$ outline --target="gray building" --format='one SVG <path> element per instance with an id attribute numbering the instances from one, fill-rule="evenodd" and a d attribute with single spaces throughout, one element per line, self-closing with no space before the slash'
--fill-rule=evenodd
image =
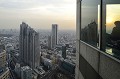
<path id="1" fill-rule="evenodd" d="M 52 41 L 51 40 L 51 36 L 48 36 L 48 48 L 51 49 Z"/>
<path id="2" fill-rule="evenodd" d="M 39 66 L 40 58 L 40 53 L 39 38 L 39 34 L 25 23 L 23 22 L 20 26 L 20 39 L 19 37 L 20 41 L 20 56 L 21 54 L 20 58 L 21 56 L 21 61 L 25 63 L 25 64 L 31 66 L 29 67 L 34 68 L 38 66 Z"/>
<path id="3" fill-rule="evenodd" d="M 54 48 L 57 44 L 57 37 L 58 25 L 56 24 L 52 24 L 52 48 Z"/>
<path id="4" fill-rule="evenodd" d="M 77 57 L 76 64 L 75 75 L 75 79 L 120 79 L 120 43 L 119 39 L 120 41 L 119 35 L 120 37 L 120 28 L 119 30 L 120 24 L 120 19 L 118 19 L 114 18 L 120 16 L 120 12 L 116 12 L 119 10 L 120 10 L 120 1 L 118 0 L 76 0 L 77 2 L 77 21 L 76 26 L 77 24 L 76 31 L 76 59 Z M 107 21 L 108 16 L 109 17 L 113 17 L 112 18 L 111 24 L 115 24 L 110 27 L 109 21 Z M 97 36 L 97 38 L 95 37 L 93 39 L 92 35 L 94 36 Z M 110 8 L 114 6 L 114 10 Z M 97 23 L 95 23 L 93 25 L 93 21 Z M 92 32 L 96 33 L 94 34 L 92 34 Z M 92 24 L 92 26 L 90 25 L 88 24 Z M 88 34 L 89 31 L 89 36 Z M 114 37 L 113 35 L 114 32 Z M 91 38 L 90 36 L 91 34 Z M 88 30 L 85 30 L 86 29 Z M 115 30 L 117 31 L 114 31 Z"/>
<path id="5" fill-rule="evenodd" d="M 33 72 L 31 68 L 28 66 L 25 66 L 21 67 L 21 79 L 32 79 L 32 72 Z"/>
<path id="6" fill-rule="evenodd" d="M 64 44 L 62 47 L 62 56 L 65 60 L 66 58 L 66 46 Z"/>
<path id="7" fill-rule="evenodd" d="M 5 50 L 5 46 L 0 44 L 0 79 L 10 79 L 10 75 L 9 68 L 7 66 L 7 62 L 6 58 L 7 54 Z"/>

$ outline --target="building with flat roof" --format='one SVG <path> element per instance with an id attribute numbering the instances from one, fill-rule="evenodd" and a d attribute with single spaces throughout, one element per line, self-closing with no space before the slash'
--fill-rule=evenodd
<path id="1" fill-rule="evenodd" d="M 66 58 L 66 45 L 63 45 L 62 48 L 62 56 L 65 60 Z"/>
<path id="2" fill-rule="evenodd" d="M 51 36 L 48 36 L 48 49 L 51 49 L 52 41 Z"/>
<path id="3" fill-rule="evenodd" d="M 6 67 L 7 62 L 6 61 L 6 51 L 4 49 L 1 53 L 0 51 L 0 68 L 2 68 Z"/>
<path id="4" fill-rule="evenodd" d="M 52 39 L 52 48 L 54 48 L 57 44 L 57 40 L 58 36 L 57 38 L 58 25 L 56 24 L 52 24 L 52 35 L 51 33 Z"/>
<path id="5" fill-rule="evenodd" d="M 39 37 L 39 33 L 38 33 L 29 26 L 27 26 L 29 25 L 23 22 L 20 26 L 20 36 L 19 37 L 20 41 L 19 45 L 20 43 L 20 53 L 21 61 L 28 65 L 32 68 L 35 68 L 40 65 L 40 50 Z"/>
<path id="6" fill-rule="evenodd" d="M 21 67 L 21 79 L 32 79 L 32 72 L 33 72 L 31 68 L 28 66 L 25 66 Z"/>
<path id="7" fill-rule="evenodd" d="M 9 79 L 10 78 L 10 74 L 9 70 L 7 66 L 6 55 L 6 53 L 4 45 L 0 45 L 0 79 Z"/>
<path id="8" fill-rule="evenodd" d="M 5 69 L 0 69 L 0 79 L 10 79 L 10 73 L 8 68 L 3 68 Z"/>

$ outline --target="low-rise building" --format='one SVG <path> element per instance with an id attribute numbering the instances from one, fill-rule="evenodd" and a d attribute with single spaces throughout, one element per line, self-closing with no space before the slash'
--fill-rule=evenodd
<path id="1" fill-rule="evenodd" d="M 0 68 L 2 68 L 6 66 L 6 51 L 4 50 L 2 51 L 0 51 Z"/>
<path id="2" fill-rule="evenodd" d="M 10 79 L 10 73 L 8 68 L 4 68 L 6 69 L 1 69 L 0 72 L 0 79 Z"/>
<path id="3" fill-rule="evenodd" d="M 21 67 L 21 79 L 32 79 L 32 69 L 28 66 L 25 66 Z"/>

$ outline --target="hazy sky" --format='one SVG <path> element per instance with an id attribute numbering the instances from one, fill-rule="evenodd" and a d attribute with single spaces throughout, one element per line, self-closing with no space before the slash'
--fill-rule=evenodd
<path id="1" fill-rule="evenodd" d="M 114 21 L 115 22 L 116 21 L 120 21 L 120 4 L 109 4 L 108 6 L 107 4 L 106 10 L 107 8 L 106 14 L 107 18 L 106 16 L 106 28 L 109 32 L 110 30 L 110 34 L 112 32 L 113 28 L 114 27 L 115 27 Z M 112 8 L 112 9 L 111 10 L 111 8 Z"/>
<path id="2" fill-rule="evenodd" d="M 57 23 L 59 25 L 59 29 L 75 29 L 76 11 L 76 0 L 0 0 L 0 28 L 3 29 L 10 29 L 12 28 L 19 29 L 19 26 L 22 22 L 23 21 L 25 22 L 32 27 L 36 29 L 51 29 L 51 25 L 54 23 Z"/>

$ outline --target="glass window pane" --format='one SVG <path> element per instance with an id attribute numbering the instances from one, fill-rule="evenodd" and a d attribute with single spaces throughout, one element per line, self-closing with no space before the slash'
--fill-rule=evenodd
<path id="1" fill-rule="evenodd" d="M 82 2 L 81 13 L 82 11 L 81 16 L 81 40 L 90 44 L 90 45 L 94 45 L 92 46 L 97 47 L 98 46 L 99 38 L 98 39 L 99 35 L 99 31 L 97 30 L 99 30 L 100 22 L 99 23 L 100 19 L 100 0 L 83 0 Z"/>
<path id="2" fill-rule="evenodd" d="M 115 57 L 120 59 L 120 3 L 119 5 L 120 1 L 118 0 L 108 0 L 103 2 L 105 2 L 105 7 L 102 8 L 106 8 L 106 12 L 103 13 L 106 13 L 106 21 L 105 19 L 106 23 L 105 21 L 106 25 L 105 23 L 106 27 L 105 25 L 106 29 L 105 27 L 106 31 L 106 34 L 105 32 L 106 36 L 106 40 L 105 38 L 106 42 L 106 48 L 105 46 L 106 50 L 105 51 L 109 54 Z"/>

